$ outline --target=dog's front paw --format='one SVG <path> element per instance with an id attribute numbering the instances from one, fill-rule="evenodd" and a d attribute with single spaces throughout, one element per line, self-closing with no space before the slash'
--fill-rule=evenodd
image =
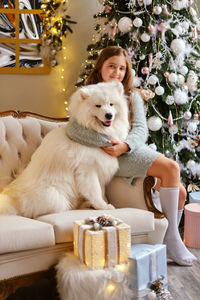
<path id="1" fill-rule="evenodd" d="M 107 204 L 106 209 L 111 210 L 115 209 L 115 207 L 111 204 Z"/>

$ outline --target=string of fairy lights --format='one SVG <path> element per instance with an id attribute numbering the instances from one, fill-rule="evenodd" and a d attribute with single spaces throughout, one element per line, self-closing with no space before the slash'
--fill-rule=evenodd
<path id="1" fill-rule="evenodd" d="M 67 14 L 68 4 L 68 0 L 42 0 L 41 8 L 44 13 L 42 17 L 42 23 L 43 31 L 42 42 L 40 45 L 40 56 L 48 60 L 50 66 L 53 67 L 58 66 L 56 65 L 61 64 L 61 69 L 59 77 L 62 81 L 61 88 L 61 93 L 64 98 L 66 93 L 65 76 L 65 67 L 67 58 L 66 51 L 66 47 L 62 45 L 64 39 L 68 33 L 72 33 L 71 25 L 77 23 L 71 20 L 71 17 Z M 57 57 L 59 55 L 58 52 L 62 50 L 62 58 L 60 58 L 61 62 L 60 63 Z M 66 112 L 68 111 L 68 103 L 65 99 L 64 103 Z"/>

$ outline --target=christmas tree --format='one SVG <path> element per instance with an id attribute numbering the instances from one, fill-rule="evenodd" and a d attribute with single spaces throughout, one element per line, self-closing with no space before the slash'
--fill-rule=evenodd
<path id="1" fill-rule="evenodd" d="M 82 85 L 90 72 L 101 49 L 109 45 L 117 45 L 127 49 L 132 61 L 133 69 L 133 86 L 151 90 L 155 95 L 152 100 L 147 103 L 147 115 L 149 131 L 149 145 L 161 152 L 166 156 L 177 161 L 181 169 L 182 180 L 188 191 L 198 190 L 200 186 L 200 124 L 199 120 L 200 112 L 200 23 L 192 0 L 111 0 L 98 0 L 103 6 L 103 10 L 94 16 L 95 20 L 93 43 L 87 47 L 89 54 L 85 63 L 84 68 L 77 85 Z"/>

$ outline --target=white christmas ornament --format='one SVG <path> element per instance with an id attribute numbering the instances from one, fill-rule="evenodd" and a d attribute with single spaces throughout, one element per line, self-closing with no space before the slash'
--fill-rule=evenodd
<path id="1" fill-rule="evenodd" d="M 198 77 L 196 73 L 194 71 L 190 71 L 188 75 L 187 81 L 186 84 L 188 88 L 188 89 L 190 92 L 194 92 L 197 88 L 198 81 Z"/>
<path id="2" fill-rule="evenodd" d="M 141 27 L 143 23 L 142 20 L 143 19 L 141 19 L 137 17 L 137 18 L 134 19 L 133 24 L 134 26 L 139 28 L 140 27 Z"/>
<path id="3" fill-rule="evenodd" d="M 152 131 L 156 131 L 160 130 L 160 129 L 162 126 L 162 121 L 159 117 L 153 116 L 151 117 L 147 120 L 147 122 L 148 128 Z"/>
<path id="4" fill-rule="evenodd" d="M 175 11 L 176 10 L 180 10 L 189 6 L 188 1 L 189 0 L 174 0 L 173 3 L 173 5 L 172 5 Z"/>
<path id="5" fill-rule="evenodd" d="M 150 36 L 146 33 L 143 33 L 141 36 L 141 40 L 144 42 L 148 42 L 150 40 Z"/>
<path id="6" fill-rule="evenodd" d="M 185 81 L 185 79 L 183 75 L 179 74 L 178 76 L 178 80 L 179 84 L 183 84 Z"/>
<path id="7" fill-rule="evenodd" d="M 180 105 L 184 104 L 188 102 L 188 96 L 186 91 L 182 91 L 181 89 L 176 89 L 174 92 L 174 99 L 175 103 Z"/>
<path id="8" fill-rule="evenodd" d="M 156 86 L 155 93 L 159 96 L 163 95 L 165 91 L 163 87 L 162 86 L 158 86 L 157 88 Z"/>
<path id="9" fill-rule="evenodd" d="M 175 28 L 178 33 L 178 34 L 182 34 L 183 30 L 182 26 L 180 25 L 176 25 Z"/>
<path id="10" fill-rule="evenodd" d="M 177 75 L 174 73 L 172 73 L 168 75 L 168 79 L 171 83 L 175 83 L 177 80 Z"/>
<path id="11" fill-rule="evenodd" d="M 177 125 L 173 124 L 175 125 L 170 126 L 169 129 L 170 134 L 174 135 L 175 134 L 178 132 L 178 128 Z"/>
<path id="12" fill-rule="evenodd" d="M 187 32 L 190 26 L 189 22 L 185 21 L 184 20 L 181 24 L 182 28 L 183 27 Z"/>
<path id="13" fill-rule="evenodd" d="M 186 163 L 188 164 L 186 165 L 188 169 L 190 169 L 194 167 L 195 167 L 195 161 L 194 160 L 190 160 Z"/>
<path id="14" fill-rule="evenodd" d="M 196 69 L 197 68 L 200 68 L 200 60 L 197 60 L 195 64 Z"/>
<path id="15" fill-rule="evenodd" d="M 166 102 L 168 105 L 172 105 L 174 102 L 174 97 L 169 95 L 168 97 L 167 95 Z"/>
<path id="16" fill-rule="evenodd" d="M 189 111 L 186 111 L 183 116 L 184 118 L 184 119 L 188 120 L 191 119 L 192 115 L 193 114 Z"/>
<path id="17" fill-rule="evenodd" d="M 118 28 L 122 33 L 126 33 L 129 32 L 132 26 L 132 20 L 130 18 L 126 17 L 122 17 L 119 21 L 118 24 Z"/>
<path id="18" fill-rule="evenodd" d="M 147 6 L 152 4 L 152 0 L 143 0 L 144 5 L 146 5 Z"/>
<path id="19" fill-rule="evenodd" d="M 180 69 L 181 70 L 179 70 L 182 75 L 186 75 L 188 72 L 188 68 L 187 67 L 183 65 Z"/>
<path id="20" fill-rule="evenodd" d="M 192 122 L 192 121 L 188 123 L 188 127 L 187 128 L 189 132 L 195 132 L 197 129 L 197 122 Z"/>
<path id="21" fill-rule="evenodd" d="M 175 39 L 173 40 L 172 41 L 170 47 L 174 54 L 178 55 L 184 52 L 185 52 L 185 41 L 181 39 Z"/>
<path id="22" fill-rule="evenodd" d="M 143 79 L 140 77 L 135 76 L 134 78 L 133 76 L 133 80 L 132 83 L 134 87 L 140 87 L 142 82 L 143 82 Z"/>
<path id="23" fill-rule="evenodd" d="M 154 14 L 158 15 L 161 14 L 162 10 L 162 7 L 160 6 L 154 6 L 153 10 Z"/>
<path id="24" fill-rule="evenodd" d="M 158 77 L 155 75 L 151 75 L 148 80 L 148 84 L 155 85 L 158 81 Z"/>

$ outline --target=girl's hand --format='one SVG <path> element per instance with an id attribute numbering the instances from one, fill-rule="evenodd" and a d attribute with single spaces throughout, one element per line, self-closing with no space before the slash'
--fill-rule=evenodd
<path id="1" fill-rule="evenodd" d="M 128 144 L 125 143 L 117 140 L 112 140 L 108 142 L 111 144 L 112 144 L 112 146 L 104 147 L 102 147 L 103 151 L 104 151 L 108 154 L 112 156 L 117 157 L 126 152 L 130 149 L 129 148 Z"/>

